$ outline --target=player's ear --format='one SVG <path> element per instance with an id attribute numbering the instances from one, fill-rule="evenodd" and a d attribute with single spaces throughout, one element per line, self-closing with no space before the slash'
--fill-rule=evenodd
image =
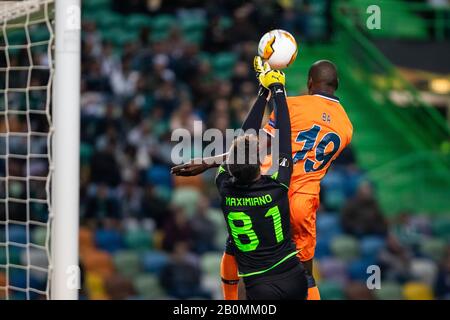
<path id="1" fill-rule="evenodd" d="M 307 82 L 307 86 L 309 94 L 311 94 L 312 86 L 312 79 L 313 78 L 309 77 Z"/>
<path id="2" fill-rule="evenodd" d="M 339 78 L 337 78 L 336 81 L 336 86 L 335 90 L 337 90 L 339 86 Z"/>

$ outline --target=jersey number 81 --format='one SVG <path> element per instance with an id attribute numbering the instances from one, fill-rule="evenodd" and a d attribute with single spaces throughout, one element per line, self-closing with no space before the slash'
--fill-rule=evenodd
<path id="1" fill-rule="evenodd" d="M 258 247 L 260 241 L 253 228 L 251 217 L 244 212 L 230 212 L 228 215 L 228 223 L 230 227 L 232 236 L 236 245 L 238 249 L 244 252 L 253 251 Z M 272 217 L 275 236 L 277 243 L 283 241 L 284 237 L 281 221 L 281 215 L 278 206 L 274 206 L 266 212 L 265 217 Z M 246 237 L 249 240 L 244 243 L 242 241 L 242 236 Z"/>

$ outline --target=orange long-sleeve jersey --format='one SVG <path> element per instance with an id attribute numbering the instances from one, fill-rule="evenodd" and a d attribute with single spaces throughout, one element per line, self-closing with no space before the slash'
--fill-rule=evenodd
<path id="1" fill-rule="evenodd" d="M 291 97 L 287 97 L 287 101 L 290 117 L 292 133 L 291 141 L 292 145 L 292 153 L 294 165 L 290 186 L 290 193 L 297 192 L 312 194 L 319 194 L 320 190 L 320 182 L 331 164 L 351 141 L 353 132 L 353 127 L 343 107 L 340 103 L 338 98 L 323 94 L 315 94 Z M 264 130 L 270 135 L 274 136 L 274 114 L 272 113 L 269 122 L 265 125 Z M 271 160 L 269 156 L 261 167 L 263 171 L 270 168 Z"/>

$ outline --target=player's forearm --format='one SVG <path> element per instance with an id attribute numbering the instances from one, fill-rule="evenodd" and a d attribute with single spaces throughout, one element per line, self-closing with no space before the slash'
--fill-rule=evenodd
<path id="1" fill-rule="evenodd" d="M 272 95 L 276 105 L 275 111 L 276 127 L 279 131 L 279 141 L 281 141 L 279 149 L 280 154 L 284 154 L 289 155 L 292 153 L 292 148 L 290 143 L 286 143 L 291 141 L 291 128 L 288 108 L 286 98 L 284 86 L 277 84 L 271 87 Z"/>
<path id="2" fill-rule="evenodd" d="M 267 98 L 269 94 L 269 90 L 262 87 L 260 87 L 257 98 L 254 104 L 250 110 L 242 126 L 242 130 L 247 131 L 245 130 L 252 129 L 256 130 L 260 129 L 267 101 Z"/>
<path id="3" fill-rule="evenodd" d="M 208 170 L 210 168 L 220 167 L 219 166 L 224 163 L 227 157 L 228 153 L 218 155 L 204 158 L 203 159 L 203 163 L 208 166 Z"/>

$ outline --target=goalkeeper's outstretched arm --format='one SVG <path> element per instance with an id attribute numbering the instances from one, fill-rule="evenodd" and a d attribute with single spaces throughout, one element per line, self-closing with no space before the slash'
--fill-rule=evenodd
<path id="1" fill-rule="evenodd" d="M 171 173 L 180 176 L 195 176 L 204 172 L 209 169 L 220 166 L 227 158 L 227 153 L 225 153 L 220 155 L 198 159 L 193 159 L 186 163 L 171 168 Z M 247 116 L 242 125 L 241 130 L 245 131 L 252 129 L 256 130 L 260 129 L 269 93 L 269 90 L 261 86 L 260 86 L 257 98 L 254 104 L 247 115 Z"/>

